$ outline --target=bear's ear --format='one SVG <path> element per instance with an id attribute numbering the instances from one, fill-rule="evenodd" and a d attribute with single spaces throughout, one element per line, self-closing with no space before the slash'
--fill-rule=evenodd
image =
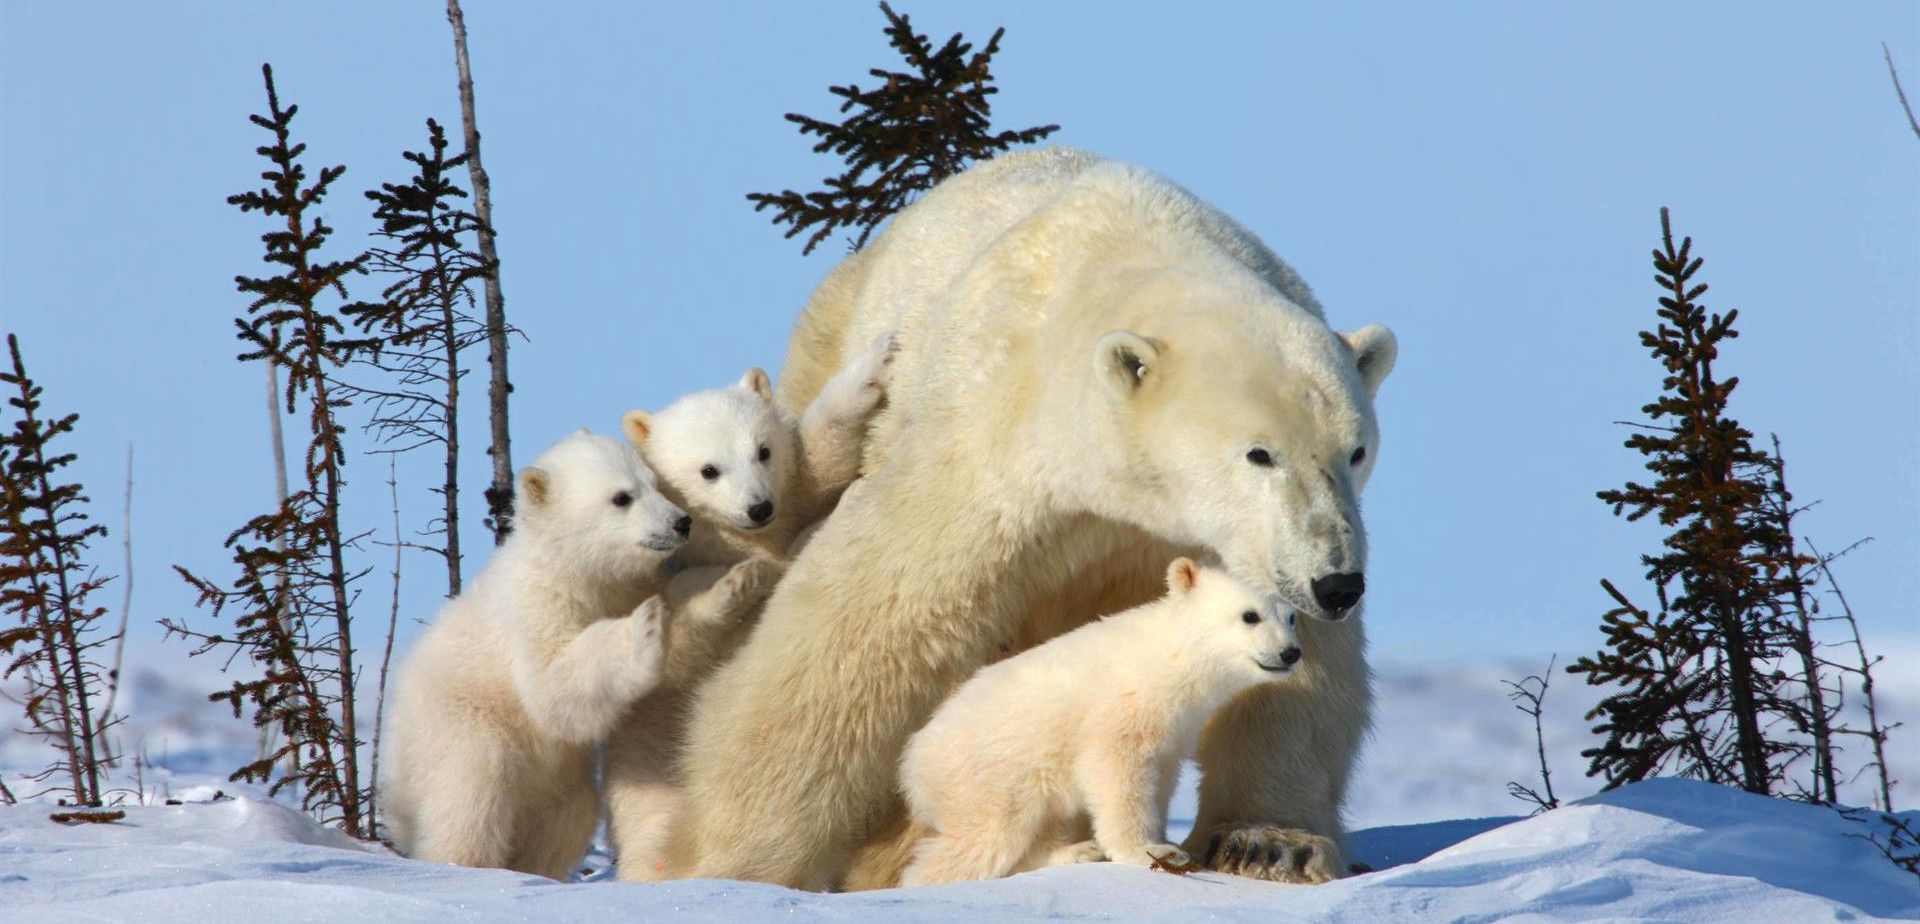
<path id="1" fill-rule="evenodd" d="M 1397 358 L 1397 338 L 1389 329 L 1375 323 L 1349 333 L 1344 333 L 1340 335 L 1354 355 L 1358 370 L 1370 397 L 1376 394 L 1379 386 L 1394 366 Z"/>
<path id="2" fill-rule="evenodd" d="M 1198 580 L 1198 567 L 1190 558 L 1178 557 L 1170 564 L 1167 573 L 1167 581 L 1169 589 L 1175 597 L 1183 596 L 1193 590 Z"/>
<path id="3" fill-rule="evenodd" d="M 773 391 L 768 374 L 758 367 L 750 367 L 739 381 L 740 385 L 747 388 L 762 398 L 771 401 L 773 397 Z"/>
<path id="4" fill-rule="evenodd" d="M 641 409 L 633 409 L 624 413 L 621 419 L 621 427 L 628 440 L 636 447 L 644 446 L 649 438 L 651 430 L 651 415 Z"/>
<path id="5" fill-rule="evenodd" d="M 544 507 L 551 500 L 551 480 L 548 472 L 538 467 L 530 466 L 521 470 L 516 477 L 516 491 L 518 498 L 532 508 Z"/>
<path id="6" fill-rule="evenodd" d="M 1113 331 L 1102 336 L 1095 346 L 1094 362 L 1096 375 L 1122 396 L 1131 396 L 1141 387 L 1152 372 L 1159 358 L 1159 349 L 1155 342 L 1130 331 Z"/>

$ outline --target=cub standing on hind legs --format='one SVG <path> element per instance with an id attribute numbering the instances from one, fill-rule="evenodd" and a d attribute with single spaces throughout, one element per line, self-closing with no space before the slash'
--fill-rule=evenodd
<path id="1" fill-rule="evenodd" d="M 668 589 L 669 600 L 699 592 L 723 570 L 697 566 L 737 563 L 729 577 L 760 599 L 770 592 L 784 565 L 858 474 L 865 428 L 884 397 L 894 338 L 884 333 L 827 383 L 796 424 L 779 411 L 765 372 L 752 368 L 735 385 L 686 395 L 655 415 L 634 409 L 623 416 L 622 429 L 660 477 L 662 492 L 694 517 L 691 540 L 674 560 L 696 567 L 676 576 Z M 661 686 L 630 708 L 606 743 L 603 776 L 609 830 L 619 878 L 630 882 L 664 879 L 669 832 L 680 805 L 681 786 L 676 764 L 693 695 L 700 682 L 746 638 L 756 611 L 740 619 L 702 622 L 675 638 Z"/>
<path id="2" fill-rule="evenodd" d="M 1045 866 L 1105 859 L 1140 865 L 1188 865 L 1187 853 L 1165 841 L 1166 813 L 1182 760 L 1194 756 L 1203 725 L 1226 702 L 1249 688 L 1286 679 L 1301 656 L 1291 614 L 1225 573 L 1178 558 L 1167 569 L 1168 594 L 1162 599 L 1095 621 L 1005 661 L 984 668 L 955 692 L 908 745 L 901 764 L 901 784 L 914 821 L 934 832 L 917 845 L 902 886 L 991 878 Z"/>
<path id="3" fill-rule="evenodd" d="M 516 477 L 517 527 L 460 595 L 446 603 L 399 668 L 385 739 L 389 759 L 380 780 L 389 829 L 400 852 L 419 859 L 517 870 L 565 880 L 587 849 L 598 814 L 591 753 L 627 706 L 655 688 L 663 674 L 663 635 L 671 626 L 670 598 L 654 597 L 663 561 L 686 541 L 692 522 L 657 491 L 655 478 L 629 446 L 582 430 L 552 446 Z M 727 597 L 751 582 L 728 579 L 683 604 L 695 620 L 718 621 L 758 607 L 766 589 L 749 587 L 741 600 Z"/>

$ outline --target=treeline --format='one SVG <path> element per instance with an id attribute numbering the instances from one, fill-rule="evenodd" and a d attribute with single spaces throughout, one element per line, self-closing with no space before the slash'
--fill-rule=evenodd
<path id="1" fill-rule="evenodd" d="M 468 373 L 484 345 L 491 477 L 482 494 L 486 524 L 497 542 L 513 528 L 507 365 L 509 339 L 486 173 L 481 164 L 465 21 L 457 0 L 447 2 L 463 130 L 457 148 L 437 119 L 426 118 L 424 145 L 400 154 L 411 176 L 364 191 L 377 231 L 367 247 L 341 250 L 320 213 L 347 173 L 344 165 L 313 166 L 295 125 L 299 107 L 283 99 L 271 66 L 261 67 L 266 110 L 249 118 L 261 131 L 262 184 L 227 198 L 241 213 L 264 219 L 262 275 L 236 275 L 235 289 L 249 301 L 235 323 L 242 363 L 259 363 L 267 377 L 275 495 L 271 506 L 241 524 L 225 541 L 234 569 L 225 579 L 176 565 L 206 612 L 160 620 L 169 636 L 254 667 L 252 674 L 209 696 L 260 727 L 261 748 L 231 778 L 297 794 L 305 810 L 359 838 L 379 837 L 378 728 L 398 611 L 401 550 L 424 551 L 443 565 L 446 595 L 458 594 L 463 582 L 461 448 Z M 98 806 L 112 801 L 101 782 L 118 761 L 105 733 L 116 724 L 111 692 L 118 673 L 102 667 L 100 653 L 124 638 L 124 625 L 110 630 L 88 596 L 111 580 L 83 563 L 88 541 L 106 532 L 81 512 L 82 488 L 49 481 L 73 455 L 48 455 L 45 445 L 73 428 L 74 415 L 47 422 L 15 348 L 13 372 L 0 380 L 19 389 L 17 431 L 0 442 L 0 463 L 9 470 L 0 531 L 0 604 L 21 623 L 0 636 L 13 659 L 7 674 L 24 674 L 29 727 L 50 740 L 62 760 L 35 777 L 76 804 Z M 992 63 L 1003 29 L 977 51 L 958 33 L 937 45 L 884 3 L 885 39 L 903 61 L 893 69 L 872 69 L 877 87 L 832 87 L 847 116 L 839 124 L 794 114 L 787 116 L 846 165 L 820 192 L 748 195 L 756 210 L 772 206 L 774 224 L 811 232 L 806 252 L 840 229 L 857 230 L 856 247 L 892 212 L 971 163 L 1048 135 L 1055 125 L 997 133 L 991 129 Z M 434 453 L 440 462 L 435 515 L 409 529 L 400 525 L 397 498 L 391 537 L 376 539 L 344 494 L 358 438 L 367 454 Z M 392 584 L 377 664 L 367 665 L 354 629 L 367 624 L 361 592 L 376 545 L 392 548 Z M 306 424 L 290 471 L 281 427 L 288 418 Z M 374 698 L 363 705 L 368 670 Z"/>

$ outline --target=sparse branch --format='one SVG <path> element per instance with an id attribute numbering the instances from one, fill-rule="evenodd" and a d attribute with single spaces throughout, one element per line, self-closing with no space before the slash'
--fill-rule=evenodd
<path id="1" fill-rule="evenodd" d="M 1892 785 L 1885 753 L 1885 742 L 1888 734 L 1897 724 L 1883 725 L 1880 720 L 1872 670 L 1880 662 L 1878 657 L 1870 657 L 1864 646 L 1855 614 L 1831 568 L 1832 562 L 1868 540 L 1862 540 L 1833 555 L 1823 555 L 1812 541 L 1804 540 L 1813 554 L 1813 559 L 1828 588 L 1841 608 L 1841 619 L 1848 627 L 1850 643 L 1857 657 L 1856 664 L 1844 669 L 1858 677 L 1867 721 L 1866 730 L 1836 729 L 1836 733 L 1860 735 L 1867 738 L 1872 749 L 1873 757 L 1870 767 L 1876 771 L 1878 808 L 1892 813 L 1891 790 Z"/>
<path id="2" fill-rule="evenodd" d="M 394 554 L 391 575 L 391 594 L 389 618 L 377 681 L 375 728 L 370 764 L 370 775 L 374 780 L 379 781 L 379 764 L 384 737 L 383 733 L 384 711 L 389 670 L 400 607 L 403 555 L 406 545 L 401 534 L 401 520 L 396 470 L 393 457 L 389 456 L 389 483 L 394 538 L 393 543 Z M 379 819 L 377 800 L 379 789 L 377 784 L 368 800 L 369 830 L 377 832 Z"/>
<path id="3" fill-rule="evenodd" d="M 1510 688 L 1508 696 L 1518 710 L 1531 717 L 1535 729 L 1536 745 L 1542 783 L 1542 792 L 1511 780 L 1507 785 L 1508 794 L 1534 805 L 1536 813 L 1558 808 L 1559 802 L 1552 788 L 1550 770 L 1545 752 L 1542 719 L 1545 698 L 1548 692 L 1556 658 L 1551 656 L 1548 666 L 1541 674 L 1528 676 L 1517 682 L 1505 680 L 1501 682 Z"/>
<path id="4" fill-rule="evenodd" d="M 1920 138 L 1920 120 L 1916 120 L 1915 114 L 1906 96 L 1888 46 L 1882 42 L 1883 53 L 1896 94 L 1903 111 L 1916 138 Z"/>
<path id="5" fill-rule="evenodd" d="M 122 536 L 123 570 L 120 576 L 122 593 L 119 619 L 115 634 L 111 666 L 107 674 L 108 688 L 102 716 L 113 717 L 121 682 L 126 633 L 131 611 L 134 569 L 133 564 L 131 517 L 133 492 L 133 470 L 134 452 L 133 443 L 128 443 L 123 501 Z M 100 734 L 99 746 L 103 762 L 109 766 L 117 761 L 103 727 Z"/>

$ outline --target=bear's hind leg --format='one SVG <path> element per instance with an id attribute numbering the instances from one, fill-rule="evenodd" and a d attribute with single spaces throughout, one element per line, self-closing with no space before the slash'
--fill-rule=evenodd
<path id="1" fill-rule="evenodd" d="M 514 818 L 506 799 L 507 782 L 488 768 L 501 758 L 496 754 L 490 758 L 467 751 L 439 762 L 429 773 L 430 778 L 418 781 L 407 854 L 414 859 L 480 868 L 507 868 L 510 860 Z"/>
<path id="2" fill-rule="evenodd" d="M 590 847 L 594 829 L 598 820 L 598 800 L 590 774 L 585 772 L 554 782 L 558 784 L 544 790 L 539 801 L 518 806 L 517 843 L 507 868 L 565 882 L 570 880 Z"/>

